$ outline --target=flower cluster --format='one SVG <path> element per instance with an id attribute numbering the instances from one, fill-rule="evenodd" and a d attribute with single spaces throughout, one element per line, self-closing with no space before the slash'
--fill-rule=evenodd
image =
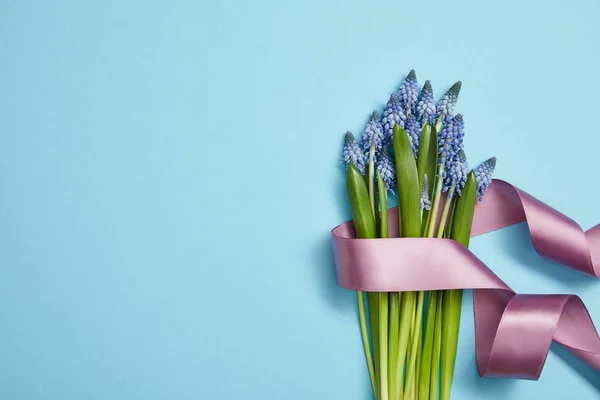
<path id="1" fill-rule="evenodd" d="M 455 159 L 457 155 L 464 147 L 464 122 L 462 114 L 458 114 L 454 117 L 449 119 L 438 134 L 439 150 L 439 155 L 445 155 L 445 159 L 451 162 Z"/>
<path id="2" fill-rule="evenodd" d="M 382 151 L 380 156 L 377 161 L 377 169 L 380 173 L 385 185 L 386 189 L 393 193 L 396 185 L 396 176 L 395 165 L 394 160 L 389 153 L 389 147 L 385 147 Z"/>
<path id="3" fill-rule="evenodd" d="M 425 83 L 421 92 L 420 99 L 417 105 L 417 113 L 420 119 L 425 122 L 426 121 L 432 122 L 435 120 L 436 110 L 434 99 L 433 90 L 431 84 L 428 79 Z"/>
<path id="4" fill-rule="evenodd" d="M 357 143 L 352 133 L 348 131 L 345 137 L 345 143 L 343 151 L 342 160 L 347 169 L 351 163 L 355 165 L 364 176 L 365 170 L 365 161 L 363 151 Z"/>
<path id="5" fill-rule="evenodd" d="M 420 138 L 422 131 L 422 127 L 417 118 L 417 117 L 412 114 L 408 114 L 405 130 L 410 140 L 413 150 L 415 158 L 417 157 L 419 144 L 420 142 Z"/>
<path id="6" fill-rule="evenodd" d="M 375 161 L 377 156 L 383 148 L 384 138 L 384 134 L 383 127 L 379 115 L 377 111 L 373 111 L 370 119 L 364 131 L 362 138 L 362 145 L 365 155 L 366 160 L 369 160 L 369 155 L 370 149 L 372 144 L 374 144 L 375 150 Z"/>
<path id="7" fill-rule="evenodd" d="M 416 74 L 414 70 L 411 70 L 405 80 L 401 85 L 398 93 L 399 93 L 400 98 L 403 109 L 407 110 L 407 112 L 414 112 L 415 108 L 417 104 L 418 94 L 418 84 Z"/>
<path id="8" fill-rule="evenodd" d="M 392 93 L 384 111 L 382 121 L 383 128 L 384 128 L 386 143 L 390 143 L 393 135 L 393 128 L 396 123 L 401 127 L 405 127 L 406 116 L 402 108 L 400 96 L 397 92 Z"/>
<path id="9" fill-rule="evenodd" d="M 444 179 L 444 185 L 443 190 L 446 191 L 450 190 L 451 187 L 454 187 L 456 192 L 460 195 L 466 183 L 469 171 L 466 156 L 464 150 L 461 149 L 457 154 L 456 158 L 452 161 L 450 167 L 445 170 L 443 175 Z"/>
<path id="10" fill-rule="evenodd" d="M 449 191 L 454 187 L 451 196 L 455 192 L 461 195 L 469 172 L 464 149 L 465 122 L 462 114 L 454 114 L 462 84 L 459 80 L 443 95 L 436 106 L 431 82 L 427 79 L 419 94 L 417 77 L 414 70 L 412 70 L 401 84 L 398 91 L 391 94 L 381 117 L 377 111 L 373 111 L 365 128 L 359 146 L 350 132 L 347 133 L 342 159 L 346 167 L 352 162 L 365 175 L 366 166 L 370 161 L 370 152 L 372 144 L 375 150 L 373 161 L 381 174 L 387 189 L 393 192 L 396 177 L 393 157 L 390 153 L 392 145 L 393 129 L 396 123 L 405 130 L 412 146 L 415 158 L 417 158 L 423 126 L 428 123 L 440 127 L 438 134 L 438 157 L 443 166 L 443 191 Z M 481 200 L 490 183 L 495 163 L 495 158 L 486 161 L 475 170 L 478 184 L 478 198 Z M 430 183 L 435 184 L 435 178 Z"/>
<path id="11" fill-rule="evenodd" d="M 462 84 L 462 82 L 458 81 L 449 89 L 439 102 L 437 106 L 437 111 L 438 117 L 441 116 L 444 118 L 451 118 L 454 114 L 454 110 L 458 100 L 458 98 Z"/>
<path id="12" fill-rule="evenodd" d="M 493 157 L 481 163 L 475 170 L 475 173 L 477 185 L 477 196 L 480 202 L 481 201 L 485 192 L 490 184 L 492 180 L 492 175 L 494 171 L 496 164 L 496 159 L 497 158 Z"/>

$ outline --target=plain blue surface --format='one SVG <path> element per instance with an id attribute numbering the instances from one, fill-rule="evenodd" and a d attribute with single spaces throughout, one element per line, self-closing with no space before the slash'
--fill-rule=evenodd
<path id="1" fill-rule="evenodd" d="M 510 181 L 575 219 L 586 229 L 600 221 L 597 163 L 600 141 L 596 127 L 600 108 L 599 3 L 595 1 L 347 1 L 131 1 L 0 1 L 0 398 L 5 400 L 138 399 L 368 399 L 369 385 L 359 334 L 354 294 L 335 286 L 329 229 L 349 218 L 339 160 L 344 131 L 360 132 L 373 108 L 380 110 L 409 70 L 415 68 L 421 84 L 431 78 L 437 97 L 459 78 L 464 82 L 458 108 L 466 117 L 468 157 L 474 164 L 493 154 L 498 157 L 497 176 Z M 551 352 L 540 382 L 479 379 L 475 368 L 471 294 L 465 300 L 453 399 L 600 399 L 600 377 L 558 348 Z M 523 224 L 475 239 L 471 248 L 516 290 L 524 292 L 575 292 L 584 299 L 593 318 L 600 324 L 600 283 L 537 257 Z"/>

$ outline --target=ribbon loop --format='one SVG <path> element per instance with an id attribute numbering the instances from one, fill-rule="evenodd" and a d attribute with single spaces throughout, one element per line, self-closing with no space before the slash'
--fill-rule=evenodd
<path id="1" fill-rule="evenodd" d="M 480 376 L 506 377 L 535 380 L 539 378 L 552 341 L 557 341 L 600 373 L 600 340 L 587 310 L 579 297 L 572 295 L 517 295 L 481 261 L 460 243 L 446 239 L 406 238 L 376 239 L 356 239 L 352 221 L 333 228 L 332 235 L 338 284 L 347 289 L 369 291 L 406 291 L 464 289 L 473 289 L 477 360 Z M 600 279 L 600 224 L 585 233 L 574 221 L 526 193 L 504 181 L 494 180 L 486 194 L 485 201 L 476 206 L 472 232 L 473 237 L 521 222 L 527 222 L 535 249 L 540 255 Z M 397 209 L 389 209 L 390 236 L 397 236 Z"/>

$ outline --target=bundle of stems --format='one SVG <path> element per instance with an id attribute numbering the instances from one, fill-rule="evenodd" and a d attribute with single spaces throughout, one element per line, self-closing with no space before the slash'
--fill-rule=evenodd
<path id="1" fill-rule="evenodd" d="M 377 400 L 426 400 L 449 399 L 457 350 L 462 298 L 462 290 L 419 292 L 367 293 L 368 323 L 364 292 L 358 292 L 359 311 L 361 330 L 374 396 Z M 445 160 L 445 154 L 438 155 L 438 127 L 426 122 L 422 129 L 416 161 L 410 139 L 405 130 L 396 123 L 393 128 L 393 142 L 399 210 L 399 229 L 401 237 L 448 237 L 468 246 L 477 192 L 477 184 L 474 172 L 470 172 L 460 197 L 453 198 L 455 188 L 451 187 L 440 214 Z M 347 172 L 347 191 L 357 236 L 364 239 L 388 238 L 387 192 L 380 172 L 374 168 L 374 148 L 371 144 L 367 175 L 363 177 L 358 167 L 350 163 Z M 424 210 L 423 205 L 433 199 L 431 210 Z M 425 184 L 429 179 L 432 185 Z"/>

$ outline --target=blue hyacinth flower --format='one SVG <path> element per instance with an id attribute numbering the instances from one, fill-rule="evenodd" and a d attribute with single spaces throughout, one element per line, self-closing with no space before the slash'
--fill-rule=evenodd
<path id="1" fill-rule="evenodd" d="M 416 107 L 418 100 L 418 92 L 419 92 L 417 79 L 415 71 L 411 70 L 406 78 L 402 83 L 398 92 L 403 109 L 412 112 L 416 111 Z"/>
<path id="2" fill-rule="evenodd" d="M 481 164 L 475 169 L 475 174 L 477 186 L 477 197 L 479 201 L 482 201 L 485 192 L 488 188 L 492 181 L 492 175 L 494 171 L 496 164 L 496 158 L 492 157 Z"/>
<path id="3" fill-rule="evenodd" d="M 403 128 L 405 127 L 406 116 L 402 108 L 400 96 L 397 92 L 392 93 L 384 111 L 382 121 L 382 125 L 384 130 L 385 138 L 384 143 L 391 143 L 393 135 L 393 128 L 396 123 Z"/>
<path id="4" fill-rule="evenodd" d="M 379 171 L 385 184 L 386 189 L 393 193 L 396 186 L 396 178 L 395 163 L 389 152 L 389 147 L 385 147 L 378 158 L 376 166 L 378 171 Z"/>
<path id="5" fill-rule="evenodd" d="M 436 109 L 434 100 L 434 96 L 431 84 L 429 80 L 427 80 L 424 85 L 416 108 L 416 112 L 422 123 L 435 121 Z"/>
<path id="6" fill-rule="evenodd" d="M 408 136 L 413 149 L 414 155 L 416 159 L 417 157 L 418 149 L 420 141 L 421 134 L 422 132 L 421 125 L 417 119 L 413 114 L 409 114 L 407 117 L 406 125 L 405 129 Z"/>
<path id="7" fill-rule="evenodd" d="M 438 103 L 436 112 L 438 116 L 443 115 L 444 119 L 451 118 L 454 114 L 455 107 L 457 103 L 458 98 L 462 84 L 461 81 L 458 81 L 447 91 Z"/>
<path id="8" fill-rule="evenodd" d="M 383 147 L 384 141 L 384 132 L 380 117 L 377 111 L 373 111 L 370 119 L 363 133 L 362 138 L 362 147 L 365 153 L 366 159 L 368 163 L 369 158 L 369 154 L 372 142 L 374 143 L 375 149 L 375 155 L 378 155 L 381 151 Z"/>
<path id="9" fill-rule="evenodd" d="M 453 160 L 449 164 L 443 174 L 444 182 L 443 191 L 446 192 L 453 186 L 455 187 L 455 191 L 460 195 L 461 195 L 467 179 L 469 171 L 466 156 L 464 150 L 461 149 Z"/>
<path id="10" fill-rule="evenodd" d="M 441 156 L 444 152 L 446 156 L 446 160 L 451 161 L 457 156 L 458 152 L 464 148 L 464 120 L 462 114 L 458 114 L 453 118 L 449 119 L 438 134 L 438 154 Z"/>
<path id="11" fill-rule="evenodd" d="M 348 131 L 345 137 L 345 144 L 343 150 L 342 161 L 347 169 L 351 163 L 355 165 L 364 176 L 365 172 L 365 165 L 366 165 L 363 151 L 357 143 L 352 133 Z"/>

